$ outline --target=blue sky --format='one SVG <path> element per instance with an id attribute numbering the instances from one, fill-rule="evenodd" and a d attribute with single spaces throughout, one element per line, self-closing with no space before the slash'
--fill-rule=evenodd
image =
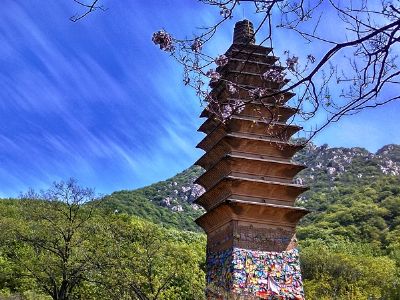
<path id="1" fill-rule="evenodd" d="M 80 9 L 70 0 L 56 1 L 27 1 L 3 0 L 0 18 L 0 197 L 13 197 L 30 187 L 38 189 L 47 187 L 52 181 L 75 177 L 82 185 L 96 188 L 96 192 L 107 193 L 123 189 L 132 189 L 165 179 L 190 166 L 203 153 L 194 147 L 203 136 L 195 131 L 202 121 L 198 118 L 201 108 L 193 92 L 182 84 L 180 67 L 167 55 L 156 48 L 151 41 L 151 34 L 162 27 L 179 36 L 192 36 L 194 27 L 209 24 L 218 19 L 218 12 L 193 1 L 186 0 L 112 1 L 105 2 L 107 12 L 97 12 L 77 23 L 70 22 L 68 18 Z M 397 102 L 344 119 L 328 128 L 314 139 L 317 144 L 327 143 L 332 146 L 361 146 L 373 151 L 388 143 L 400 143 L 400 134 L 397 122 L 400 106 Z M 235 18 L 223 28 L 210 48 L 216 55 L 222 53 L 230 44 Z M 278 43 L 278 47 L 288 46 L 283 37 Z M 251 12 L 244 13 L 251 19 Z"/>

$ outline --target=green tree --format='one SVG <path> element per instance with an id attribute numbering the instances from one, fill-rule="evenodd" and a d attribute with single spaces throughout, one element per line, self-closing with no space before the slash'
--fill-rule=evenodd
<path id="1" fill-rule="evenodd" d="M 74 179 L 64 182 L 55 183 L 48 190 L 37 193 L 30 191 L 24 195 L 18 204 L 19 217 L 10 215 L 1 223 L 2 231 L 6 233 L 4 237 L 5 246 L 3 250 L 8 260 L 20 268 L 23 277 L 32 279 L 40 290 L 55 300 L 65 300 L 72 299 L 75 289 L 85 281 L 90 273 L 96 266 L 96 253 L 97 249 L 95 236 L 98 231 L 101 218 L 95 221 L 94 206 L 88 203 L 95 199 L 93 190 L 79 187 Z"/>
<path id="2" fill-rule="evenodd" d="M 398 289 L 398 271 L 395 260 L 388 257 L 380 255 L 379 249 L 373 248 L 369 245 L 344 242 L 326 244 L 314 241 L 309 243 L 305 242 L 306 246 L 302 247 L 301 256 L 302 269 L 306 295 L 307 299 L 330 300 L 362 300 L 379 299 L 392 300 L 399 299 L 395 296 Z"/>
<path id="3" fill-rule="evenodd" d="M 104 254 L 103 261 L 104 268 L 100 280 L 107 289 L 110 299 L 133 299 L 148 300 L 171 299 L 202 299 L 204 292 L 204 272 L 201 268 L 204 264 L 204 237 L 198 234 L 165 229 L 151 223 L 125 216 L 116 216 L 109 226 L 109 232 L 110 246 Z"/>

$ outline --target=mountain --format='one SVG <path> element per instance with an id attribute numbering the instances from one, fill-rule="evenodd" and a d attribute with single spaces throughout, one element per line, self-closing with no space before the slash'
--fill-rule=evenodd
<path id="1" fill-rule="evenodd" d="M 373 154 L 362 148 L 330 148 L 326 145 L 320 146 L 310 144 L 294 158 L 298 163 L 306 163 L 309 167 L 294 180 L 308 185 L 312 188 L 298 199 L 298 204 L 312 210 L 310 214 L 303 218 L 297 229 L 300 246 L 302 276 L 307 299 L 327 300 L 332 299 L 355 300 L 375 299 L 395 300 L 400 299 L 400 193 L 399 159 L 400 145 L 387 145 Z M 205 241 L 205 235 L 176 229 L 200 230 L 192 221 L 204 211 L 192 202 L 203 190 L 192 182 L 204 171 L 200 168 L 192 167 L 171 178 L 137 190 L 116 192 L 103 198 L 100 202 L 108 211 L 90 209 L 92 203 L 76 210 L 84 216 L 85 227 L 80 219 L 73 219 L 80 224 L 74 229 L 91 228 L 88 234 L 83 231 L 74 235 L 78 242 L 70 244 L 76 254 L 71 259 L 77 259 L 84 253 L 93 259 L 95 268 L 88 271 L 89 282 L 82 283 L 74 292 L 74 297 L 81 299 L 115 299 L 130 292 L 132 284 L 149 298 L 153 295 L 152 283 L 159 284 L 170 281 L 172 267 L 175 278 L 169 282 L 164 295 L 159 299 L 204 299 Z M 52 276 L 52 284 L 55 273 L 62 279 L 57 257 L 65 258 L 52 248 L 63 243 L 64 230 L 53 230 L 71 226 L 69 215 L 57 202 L 42 202 L 35 200 L 20 201 L 2 199 L 0 203 L 0 254 L 0 299 L 51 299 L 43 294 L 51 289 L 42 289 L 43 282 L 37 274 Z M 133 216 L 134 215 L 150 220 L 158 225 Z M 32 266 L 38 273 L 30 274 Z"/>
<path id="2" fill-rule="evenodd" d="M 381 202 L 386 198 L 379 193 L 386 193 L 386 196 L 396 197 L 397 193 L 394 187 L 400 184 L 400 145 L 386 145 L 374 153 L 360 147 L 348 148 L 331 148 L 327 145 L 318 146 L 311 142 L 293 158 L 295 162 L 309 166 L 296 177 L 296 182 L 309 185 L 311 189 L 298 198 L 298 205 L 311 209 L 315 212 L 304 218 L 302 224 L 306 226 L 321 219 L 333 209 L 340 210 L 347 207 L 338 205 L 347 198 L 347 205 L 352 205 L 355 200 L 364 195 L 364 199 L 370 199 L 365 194 L 369 190 L 375 190 L 376 197 L 381 197 Z M 193 221 L 204 212 L 202 208 L 192 203 L 204 190 L 193 182 L 203 171 L 200 167 L 193 166 L 171 178 L 137 190 L 116 192 L 105 198 L 104 202 L 107 207 L 118 213 L 125 213 L 139 216 L 168 227 L 175 227 L 195 231 L 200 230 Z M 392 226 L 394 216 L 385 216 L 390 219 L 389 223 L 381 224 L 377 228 Z M 370 210 L 372 204 L 364 203 L 366 211 Z M 372 197 L 371 202 L 377 204 L 379 200 Z M 378 205 L 377 209 L 383 208 Z M 386 191 L 388 188 L 391 192 Z"/>
<path id="3" fill-rule="evenodd" d="M 318 147 L 311 143 L 294 157 L 294 161 L 307 165 L 308 169 L 305 170 L 298 176 L 308 184 L 317 185 L 321 182 L 333 182 L 337 180 L 344 182 L 364 178 L 371 178 L 383 175 L 387 175 L 400 176 L 400 145 L 387 145 L 380 149 L 376 153 L 372 153 L 365 149 L 357 147 L 351 148 L 330 148 L 326 144 Z"/>
<path id="4" fill-rule="evenodd" d="M 376 154 L 380 156 L 383 156 L 389 159 L 390 160 L 399 162 L 400 160 L 400 149 L 399 145 L 392 144 L 388 144 L 390 145 L 387 145 L 378 150 Z"/>
<path id="5" fill-rule="evenodd" d="M 194 180 L 204 172 L 200 167 L 194 166 L 186 170 L 165 181 L 159 182 L 146 187 L 131 191 L 124 190 L 113 193 L 102 200 L 104 207 L 117 213 L 125 213 L 131 215 L 135 215 L 167 227 L 172 227 L 194 231 L 200 231 L 199 227 L 192 221 L 204 213 L 204 209 L 192 202 L 204 191 L 201 186 L 193 184 Z"/>

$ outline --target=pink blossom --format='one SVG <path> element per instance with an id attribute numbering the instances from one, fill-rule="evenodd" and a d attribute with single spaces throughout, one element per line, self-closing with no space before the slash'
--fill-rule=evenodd
<path id="1" fill-rule="evenodd" d="M 249 90 L 249 96 L 252 98 L 257 98 L 261 97 L 261 89 L 259 88 L 254 88 L 256 89 Z"/>
<path id="2" fill-rule="evenodd" d="M 268 10 L 270 10 L 271 6 L 274 5 L 275 1 L 271 0 L 272 1 L 265 0 L 263 1 L 256 1 L 254 2 L 256 7 L 256 12 L 264 12 Z"/>
<path id="3" fill-rule="evenodd" d="M 222 114 L 221 112 L 222 119 L 223 121 L 229 119 L 231 116 L 233 112 L 233 110 L 231 106 L 229 105 L 223 105 L 222 108 Z"/>
<path id="4" fill-rule="evenodd" d="M 289 70 L 294 71 L 295 71 L 296 66 L 298 63 L 298 57 L 294 56 L 291 57 L 293 58 L 287 58 L 286 63 Z"/>
<path id="5" fill-rule="evenodd" d="M 269 81 L 280 83 L 284 81 L 284 77 L 286 74 L 279 69 L 271 69 L 267 71 L 262 75 L 262 76 L 264 80 Z"/>
<path id="6" fill-rule="evenodd" d="M 228 93 L 232 95 L 237 93 L 237 89 L 235 85 L 231 83 L 230 82 L 227 86 Z"/>
<path id="7" fill-rule="evenodd" d="M 202 43 L 203 44 L 201 40 L 197 38 L 196 38 L 191 46 L 191 50 L 197 53 L 201 51 L 202 47 Z"/>
<path id="8" fill-rule="evenodd" d="M 224 5 L 221 5 L 220 8 L 221 8 L 220 11 L 220 15 L 224 17 L 225 18 L 232 18 L 231 11 L 231 10 Z"/>
<path id="9" fill-rule="evenodd" d="M 152 40 L 155 45 L 159 45 L 160 49 L 165 51 L 170 52 L 174 50 L 173 39 L 171 35 L 163 30 L 162 30 L 155 32 L 153 35 Z"/>
<path id="10" fill-rule="evenodd" d="M 234 108 L 237 113 L 241 113 L 243 110 L 245 106 L 245 104 L 242 100 L 238 99 L 236 100 L 235 101 L 233 105 L 234 105 Z"/>
<path id="11" fill-rule="evenodd" d="M 218 56 L 215 60 L 216 65 L 221 67 L 226 65 L 229 61 L 228 57 L 224 55 L 219 55 L 221 56 Z"/>
<path id="12" fill-rule="evenodd" d="M 252 98 L 259 98 L 265 96 L 267 91 L 265 89 L 259 88 L 254 88 L 256 89 L 249 90 L 249 96 Z"/>
<path id="13" fill-rule="evenodd" d="M 219 73 L 212 69 L 210 69 L 206 74 L 206 76 L 210 78 L 210 82 L 213 83 L 213 82 L 217 82 L 221 77 L 220 73 Z"/>
<path id="14" fill-rule="evenodd" d="M 234 112 L 235 113 L 239 113 L 243 111 L 245 103 L 241 100 L 239 99 L 238 99 L 230 101 L 228 104 L 224 104 L 222 107 L 221 113 L 222 119 L 223 121 L 229 119 L 230 119 Z"/>

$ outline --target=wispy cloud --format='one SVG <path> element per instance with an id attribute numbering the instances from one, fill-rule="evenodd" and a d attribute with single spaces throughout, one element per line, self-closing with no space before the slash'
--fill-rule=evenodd
<path id="1" fill-rule="evenodd" d="M 22 4 L 9 0 L 5 0 L 0 15 L 0 197 L 15 196 L 29 187 L 44 188 L 55 180 L 75 177 L 84 185 L 95 187 L 102 193 L 109 193 L 116 190 L 136 188 L 171 176 L 192 164 L 203 153 L 194 147 L 203 136 L 195 131 L 201 122 L 198 117 L 201 110 L 198 101 L 191 91 L 182 86 L 180 67 L 166 54 L 158 50 L 151 42 L 151 33 L 163 27 L 180 36 L 191 36 L 195 33 L 194 27 L 213 23 L 218 17 L 218 10 L 209 9 L 198 2 L 186 0 L 107 3 L 109 10 L 93 14 L 76 24 L 69 21 L 68 17 L 74 14 L 76 8 L 72 2 L 49 2 L 44 6 L 29 2 Z M 234 22 L 242 16 L 238 16 L 222 28 L 209 50 L 216 55 L 225 51 L 231 41 L 231 34 Z M 355 141 L 373 148 L 380 142 L 399 139 L 382 128 L 383 138 L 369 144 L 353 135 Z M 281 49 L 289 45 L 295 51 L 305 51 L 301 45 L 282 39 L 278 45 Z M 332 127 L 327 135 L 320 138 L 319 142 L 332 141 L 330 136 L 338 138 L 340 130 Z M 371 127 L 379 125 L 378 119 L 368 123 Z M 181 9 L 171 10 L 172 5 Z M 358 122 L 366 121 L 362 116 Z"/>
<path id="2" fill-rule="evenodd" d="M 197 115 L 200 109 L 188 92 L 176 87 L 180 85 L 179 72 L 167 56 L 163 56 L 151 45 L 149 27 L 149 13 L 142 18 L 133 18 L 120 10 L 121 15 L 129 16 L 129 21 L 117 23 L 118 19 L 109 20 L 105 14 L 96 21 L 90 20 L 76 25 L 68 21 L 61 7 L 55 4 L 40 8 L 10 2 L 2 13 L 0 36 L 5 44 L 0 50 L 0 89 L 1 103 L 0 186 L 1 196 L 14 195 L 30 186 L 39 187 L 58 179 L 73 176 L 91 186 L 99 186 L 101 192 L 110 192 L 119 188 L 134 188 L 171 175 L 192 163 L 197 155 L 193 149 L 197 139 L 193 133 L 198 124 Z M 49 20 L 38 17 L 47 13 L 55 16 Z M 174 164 L 166 162 L 167 156 L 174 157 Z M 172 73 L 177 81 L 170 82 Z M 92 25 L 98 26 L 93 31 Z"/>

